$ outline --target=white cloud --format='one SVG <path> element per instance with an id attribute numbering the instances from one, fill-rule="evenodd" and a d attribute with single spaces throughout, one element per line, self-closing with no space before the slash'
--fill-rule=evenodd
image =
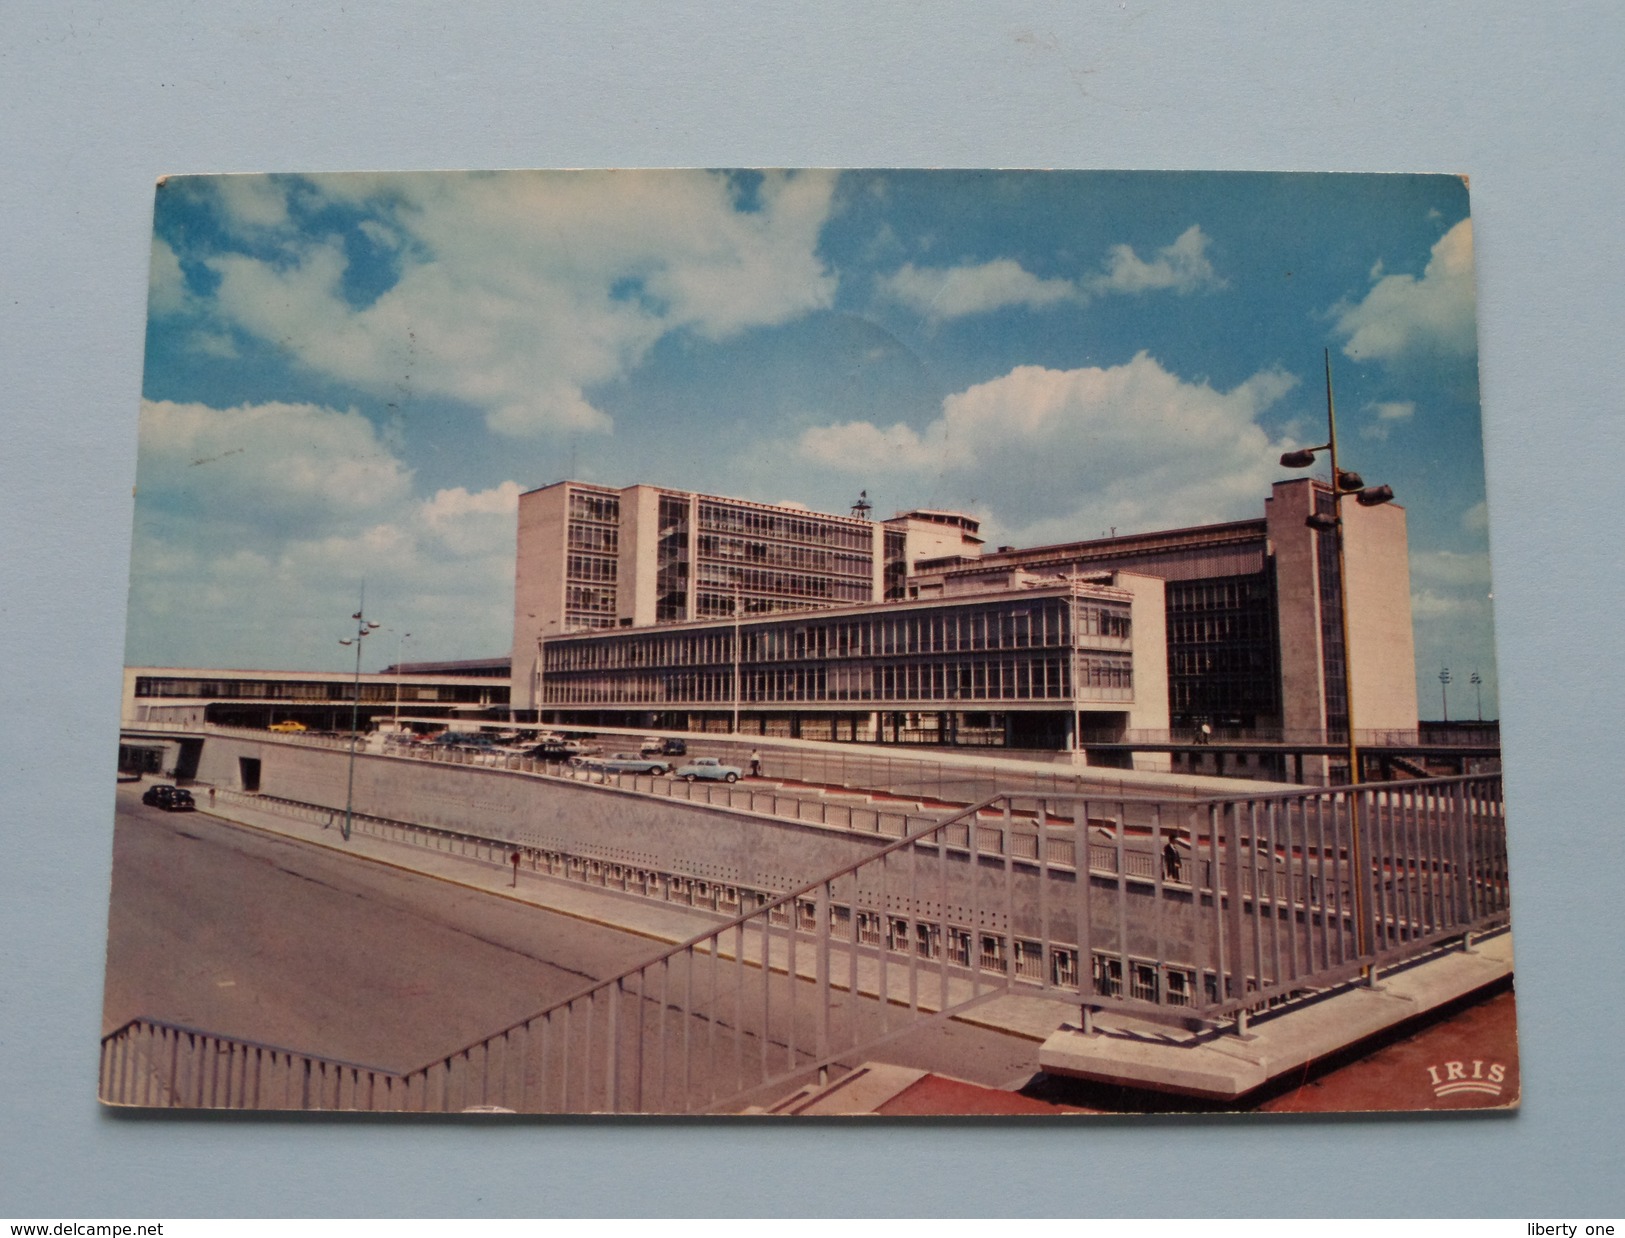
<path id="1" fill-rule="evenodd" d="M 260 175 L 227 175 L 209 181 L 224 212 L 225 221 L 239 231 L 278 228 L 288 223 L 289 215 L 286 193 L 277 180 Z"/>
<path id="2" fill-rule="evenodd" d="M 1335 331 L 1347 337 L 1343 351 L 1347 356 L 1391 361 L 1416 351 L 1465 356 L 1476 348 L 1476 322 L 1474 304 L 1474 272 L 1471 222 L 1465 219 L 1450 229 L 1434 246 L 1421 278 L 1406 274 L 1384 275 L 1374 270 L 1373 286 L 1360 303 L 1336 309 Z"/>
<path id="3" fill-rule="evenodd" d="M 157 317 L 172 314 L 187 308 L 188 296 L 183 272 L 175 251 L 162 239 L 155 236 L 152 245 L 149 279 L 149 311 Z"/>
<path id="4" fill-rule="evenodd" d="M 1106 263 L 1106 273 L 1089 282 L 1090 290 L 1097 293 L 1123 293 L 1132 294 L 1156 290 L 1167 290 L 1183 293 L 1224 286 L 1206 255 L 1208 239 L 1198 226 L 1192 225 L 1169 246 L 1159 249 L 1150 261 L 1141 260 L 1129 245 L 1113 246 Z"/>
<path id="5" fill-rule="evenodd" d="M 1224 286 L 1205 254 L 1208 238 L 1195 224 L 1147 261 L 1140 258 L 1128 244 L 1110 248 L 1101 274 L 1077 281 L 1057 277 L 1041 278 L 1007 257 L 958 267 L 922 268 L 909 263 L 879 282 L 879 291 L 927 318 L 936 321 L 996 311 L 1014 306 L 1041 309 L 1065 303 L 1086 303 L 1095 295 L 1133 295 L 1151 291 L 1171 291 L 1181 294 Z"/>
<path id="6" fill-rule="evenodd" d="M 1414 580 L 1433 587 L 1450 587 L 1474 591 L 1481 596 L 1487 596 L 1491 581 L 1490 564 L 1488 552 L 1460 552 L 1437 550 L 1412 553 L 1410 557 L 1411 576 Z"/>
<path id="7" fill-rule="evenodd" d="M 1387 440 L 1396 424 L 1412 419 L 1415 412 L 1415 404 L 1411 401 L 1390 401 L 1386 402 L 1374 402 L 1366 405 L 1365 411 L 1373 415 L 1374 420 L 1365 425 L 1361 431 L 1362 437 L 1382 441 Z"/>
<path id="8" fill-rule="evenodd" d="M 946 398 L 940 418 L 920 430 L 901 424 L 885 428 L 862 421 L 805 431 L 797 449 L 808 462 L 865 475 L 892 473 L 932 474 L 964 486 L 983 484 L 1003 535 L 1027 543 L 1089 536 L 1111 525 L 1125 531 L 1254 515 L 1277 472 L 1276 460 L 1287 443 L 1272 440 L 1256 419 L 1297 384 L 1294 377 L 1278 370 L 1264 370 L 1228 392 L 1181 380 L 1144 352 L 1122 366 L 1061 371 L 1025 366 Z"/>
<path id="9" fill-rule="evenodd" d="M 705 173 L 584 173 L 312 178 L 312 193 L 380 214 L 368 231 L 375 241 L 393 234 L 402 238 L 399 280 L 370 304 L 357 308 L 344 295 L 347 256 L 339 238 L 288 238 L 278 259 L 226 252 L 209 259 L 220 280 L 216 304 L 231 323 L 281 348 L 314 371 L 382 394 L 409 380 L 415 390 L 464 401 L 484 411 L 490 429 L 513 437 L 557 430 L 606 432 L 612 423 L 585 394 L 593 385 L 620 378 L 662 336 L 681 329 L 719 340 L 754 327 L 776 325 L 832 304 L 836 282 L 817 255 L 817 240 L 831 209 L 833 175 L 770 173 L 762 181 L 751 209 L 743 209 L 728 178 Z M 228 192 L 235 218 L 269 221 L 286 197 L 270 181 L 252 191 L 239 185 Z"/>
<path id="10" fill-rule="evenodd" d="M 1485 532 L 1488 528 L 1488 518 L 1487 505 L 1485 501 L 1480 501 L 1464 512 L 1461 521 L 1461 527 L 1467 532 Z"/>
<path id="11" fill-rule="evenodd" d="M 361 415 L 308 405 L 272 404 L 225 409 L 157 402 L 145 404 L 132 573 L 129 656 L 135 663 L 184 664 L 199 624 L 209 627 L 216 665 L 323 667 L 364 579 L 369 614 L 411 631 L 422 656 L 464 656 L 470 651 L 499 654 L 508 644 L 517 485 L 512 479 L 486 490 L 442 489 L 424 500 L 412 492 L 412 472 L 383 445 Z M 392 649 L 367 661 L 368 668 L 394 657 Z"/>
<path id="12" fill-rule="evenodd" d="M 994 311 L 1018 305 L 1039 309 L 1061 302 L 1083 299 L 1076 286 L 1069 279 L 1044 279 L 1030 273 L 1013 260 L 999 259 L 976 265 L 940 269 L 920 268 L 908 263 L 879 284 L 883 292 L 927 318 L 940 320 Z"/>
<path id="13" fill-rule="evenodd" d="M 218 410 L 201 404 L 144 401 L 140 420 L 138 493 L 155 503 L 182 496 L 203 507 L 213 519 L 249 520 L 298 515 L 301 519 L 369 510 L 404 498 L 409 492 L 411 471 L 381 445 L 369 420 L 356 412 L 339 412 L 308 404 L 271 403 Z"/>

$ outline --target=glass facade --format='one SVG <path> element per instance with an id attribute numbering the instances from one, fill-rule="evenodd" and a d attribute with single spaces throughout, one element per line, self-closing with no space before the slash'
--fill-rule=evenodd
<path id="1" fill-rule="evenodd" d="M 571 630 L 613 627 L 616 621 L 620 507 L 618 495 L 572 488 L 569 493 L 565 577 L 565 626 Z"/>
<path id="2" fill-rule="evenodd" d="M 1206 723 L 1250 728 L 1277 718 L 1281 710 L 1276 607 L 1270 574 L 1261 572 L 1250 575 L 1166 582 L 1168 663 L 1171 724 L 1179 728 Z"/>
<path id="3" fill-rule="evenodd" d="M 759 615 L 873 601 L 873 527 L 867 521 L 757 507 L 703 496 L 698 499 L 697 535 L 695 542 L 695 618 L 732 617 L 737 599 L 740 614 Z"/>
<path id="4" fill-rule="evenodd" d="M 642 705 L 651 708 L 732 703 L 737 675 L 739 703 L 746 707 L 781 704 L 865 704 L 888 707 L 950 703 L 1017 704 L 1037 702 L 1126 703 L 1133 701 L 1131 613 L 1128 599 L 1024 594 L 900 607 L 877 613 L 801 616 L 720 624 L 682 631 L 636 630 L 597 638 L 550 641 L 545 649 L 543 706 Z"/>

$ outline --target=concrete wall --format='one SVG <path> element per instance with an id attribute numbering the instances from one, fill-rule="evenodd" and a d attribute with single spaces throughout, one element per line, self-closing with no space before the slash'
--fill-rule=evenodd
<path id="1" fill-rule="evenodd" d="M 785 893 L 877 853 L 890 839 L 475 766 L 456 766 L 357 754 L 355 773 L 356 811 L 595 859 L 763 891 Z M 1007 862 L 1003 855 L 981 855 L 974 863 L 960 850 L 924 846 L 891 854 L 885 866 L 869 865 L 854 888 L 850 877 L 835 886 L 834 901 L 920 921 L 951 924 L 1030 941 L 1076 942 L 1078 898 L 1074 873 Z M 1206 957 L 1195 943 L 1214 915 L 1210 899 L 1195 899 L 1190 890 L 1168 889 L 1159 905 L 1146 881 L 1128 881 L 1120 892 L 1117 879 L 1097 873 L 1091 879 L 1091 938 L 1096 948 L 1195 965 Z M 261 793 L 344 811 L 349 752 L 288 742 L 210 736 L 204 739 L 197 777 L 204 782 L 238 789 L 241 759 L 259 759 Z M 1137 872 L 1149 874 L 1160 861 L 1144 837 L 1127 839 L 1124 850 L 1141 855 Z M 1110 835 L 1091 831 L 1093 843 L 1115 852 Z M 1281 926 L 1306 941 L 1304 924 Z M 1169 817 L 1165 825 L 1188 827 L 1193 823 Z M 1034 854 L 1030 843 L 1015 854 Z"/>
<path id="2" fill-rule="evenodd" d="M 1132 593 L 1132 643 L 1134 698 L 1128 713 L 1128 728 L 1163 731 L 1170 726 L 1167 652 L 1166 585 L 1162 578 L 1123 572 L 1114 574 L 1112 584 Z M 1166 771 L 1171 768 L 1171 755 L 1164 753 L 1141 753 L 1134 756 L 1134 768 Z"/>
<path id="3" fill-rule="evenodd" d="M 619 554 L 617 569 L 617 618 L 621 623 L 639 627 L 653 626 L 656 621 L 656 588 L 659 533 L 659 489 L 648 485 L 634 485 L 620 491 Z"/>
<path id="4" fill-rule="evenodd" d="M 1351 600 L 1349 634 L 1351 667 L 1353 673 L 1355 725 L 1359 729 L 1415 729 L 1419 723 L 1409 569 L 1406 512 L 1394 503 L 1368 508 L 1344 501 L 1346 571 Z"/>
<path id="5" fill-rule="evenodd" d="M 1316 532 L 1303 523 L 1313 509 L 1313 484 L 1306 480 L 1277 483 L 1266 505 L 1268 536 L 1275 566 L 1282 700 L 1282 726 L 1288 730 L 1321 730 L 1326 725 Z"/>
<path id="6" fill-rule="evenodd" d="M 358 812 L 471 833 L 544 849 L 549 848 L 761 889 L 787 890 L 864 857 L 887 840 L 806 824 L 753 817 L 713 808 L 483 767 L 448 765 L 357 753 L 355 775 L 355 808 Z M 205 739 L 197 779 L 223 787 L 241 788 L 239 758 L 260 759 L 260 793 L 344 810 L 349 757 L 347 749 L 328 749 L 296 744 L 212 736 Z"/>
<path id="7" fill-rule="evenodd" d="M 518 508 L 514 610 L 514 639 L 512 651 L 512 706 L 517 709 L 535 709 L 537 636 L 552 635 L 564 631 L 564 575 L 568 486 L 560 484 L 521 495 Z"/>
<path id="8" fill-rule="evenodd" d="M 1353 674 L 1356 729 L 1414 729 L 1417 724 L 1417 699 L 1405 510 L 1393 504 L 1365 508 L 1348 498 L 1342 503 L 1349 610 L 1349 656 Z M 1321 728 L 1326 724 L 1316 532 L 1303 523 L 1312 510 L 1313 484 L 1304 480 L 1277 484 L 1266 507 L 1270 541 L 1275 563 L 1281 660 L 1283 724 L 1288 730 Z"/>

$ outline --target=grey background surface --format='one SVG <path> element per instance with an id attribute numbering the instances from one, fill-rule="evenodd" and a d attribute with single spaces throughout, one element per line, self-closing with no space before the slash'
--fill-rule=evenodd
<path id="1" fill-rule="evenodd" d="M 12 0 L 0 25 L 0 428 L 0 781 L 0 1214 L 19 1219 L 233 1215 L 846 1214 L 1065 1215 L 1620 1215 L 1621 827 L 1618 816 L 1621 411 L 1617 376 L 1625 278 L 1619 223 L 1625 10 L 1612 3 L 1036 3 L 588 4 L 56 3 Z M 1105 1120 L 1055 1124 L 487 1124 L 109 1118 L 93 1102 L 116 729 L 152 187 L 165 172 L 577 166 L 923 165 L 1464 172 L 1472 177 L 1480 292 L 1481 351 L 1515 888 L 1525 1104 L 1515 1118 Z"/>

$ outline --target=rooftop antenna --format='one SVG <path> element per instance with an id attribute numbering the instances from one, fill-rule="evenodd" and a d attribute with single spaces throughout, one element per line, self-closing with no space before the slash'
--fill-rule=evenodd
<path id="1" fill-rule="evenodd" d="M 854 518 L 867 519 L 871 510 L 872 506 L 867 499 L 866 489 L 861 491 L 858 499 L 852 504 L 850 513 Z"/>

